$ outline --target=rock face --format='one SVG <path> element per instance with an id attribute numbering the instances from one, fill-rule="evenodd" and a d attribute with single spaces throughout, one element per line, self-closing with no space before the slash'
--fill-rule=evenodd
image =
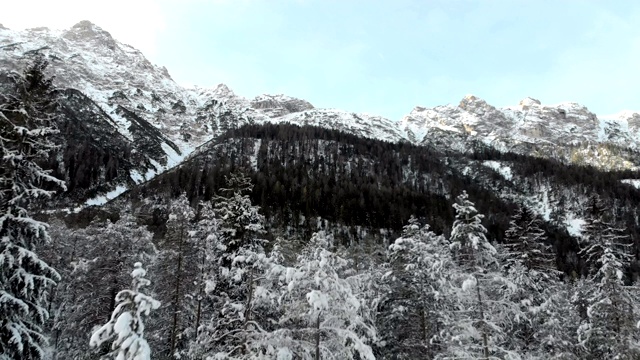
<path id="1" fill-rule="evenodd" d="M 254 98 L 251 102 L 251 108 L 258 109 L 270 117 L 278 117 L 297 112 L 314 109 L 313 105 L 307 101 L 287 96 L 280 94 L 282 95 L 261 95 Z"/>
<path id="2" fill-rule="evenodd" d="M 568 162 L 593 165 L 610 169 L 635 168 L 640 166 L 640 158 L 637 153 L 640 148 L 640 115 L 628 112 L 614 117 L 604 117 L 600 119 L 585 106 L 575 103 L 564 103 L 553 105 L 547 105 L 536 99 L 526 98 L 519 102 L 518 106 L 498 108 L 473 95 L 466 95 L 457 106 L 449 105 L 431 108 L 417 107 L 398 123 L 410 141 L 464 151 L 468 150 L 473 142 L 479 142 L 502 151 L 512 151 L 531 155 L 555 157 Z M 615 151 L 603 151 L 601 147 L 615 146 L 625 150 Z"/>

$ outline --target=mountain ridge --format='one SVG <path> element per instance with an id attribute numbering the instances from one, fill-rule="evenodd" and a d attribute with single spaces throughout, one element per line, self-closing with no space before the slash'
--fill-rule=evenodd
<path id="1" fill-rule="evenodd" d="M 48 57 L 55 84 L 60 87 L 77 89 L 99 106 L 115 124 L 114 128 L 134 145 L 140 140 L 132 134 L 140 130 L 140 121 L 150 125 L 143 137 L 150 137 L 160 150 L 153 159 L 143 160 L 138 168 L 129 170 L 128 181 L 136 183 L 150 178 L 180 163 L 197 148 L 229 130 L 248 124 L 273 123 L 286 123 L 317 126 L 344 131 L 359 136 L 393 142 L 407 142 L 419 145 L 430 145 L 445 151 L 469 152 L 478 144 L 499 150 L 558 159 L 567 163 L 591 165 L 608 170 L 640 168 L 640 114 L 626 110 L 614 116 L 599 118 L 585 106 L 571 102 L 547 105 L 533 98 L 525 98 L 517 105 L 498 108 L 473 95 L 467 95 L 457 104 L 442 105 L 430 108 L 418 106 L 400 120 L 394 121 L 383 117 L 340 110 L 315 108 L 309 101 L 281 94 L 275 95 L 263 94 L 251 99 L 236 94 L 224 83 L 211 88 L 181 86 L 172 79 L 167 69 L 153 64 L 138 50 L 113 38 L 109 32 L 85 19 L 66 30 L 39 28 L 15 31 L 0 27 L 0 65 L 8 69 L 19 69 L 34 53 L 43 53 Z"/>

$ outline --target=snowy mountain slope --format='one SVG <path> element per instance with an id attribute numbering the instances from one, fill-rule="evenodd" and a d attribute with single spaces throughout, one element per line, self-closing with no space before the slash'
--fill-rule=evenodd
<path id="1" fill-rule="evenodd" d="M 412 141 L 433 144 L 438 141 L 443 142 L 439 137 L 448 138 L 444 143 L 456 147 L 460 150 L 468 147 L 468 142 L 479 142 L 499 150 L 539 156 L 557 158 L 570 163 L 587 164 L 608 169 L 627 169 L 640 167 L 637 155 L 640 148 L 640 114 L 629 112 L 599 118 L 586 107 L 576 103 L 563 103 L 555 105 L 542 105 L 540 101 L 530 98 L 523 99 L 518 106 L 496 108 L 485 101 L 472 95 L 466 95 L 458 105 L 449 105 L 432 108 L 417 107 L 398 123 Z"/>
<path id="2" fill-rule="evenodd" d="M 173 81 L 166 68 L 153 65 L 137 50 L 116 40 L 106 31 L 88 21 L 82 21 L 65 31 L 38 28 L 19 31 L 0 29 L 0 66 L 10 69 L 20 69 L 29 60 L 29 55 L 38 52 L 47 54 L 52 64 L 51 69 L 58 87 L 78 89 L 98 104 L 118 125 L 118 132 L 133 141 L 130 131 L 131 120 L 123 115 L 125 109 L 151 124 L 178 146 L 177 153 L 188 153 L 196 147 L 231 128 L 235 128 L 247 123 L 262 122 L 266 121 L 312 123 L 328 127 L 338 127 L 365 137 L 381 137 L 392 140 L 400 139 L 400 133 L 392 121 L 383 118 L 352 114 L 337 110 L 311 111 L 315 109 L 309 102 L 284 95 L 262 95 L 250 100 L 237 95 L 223 83 L 214 88 L 183 87 Z M 304 111 L 306 115 L 290 116 Z M 349 125 L 354 119 L 357 124 Z"/>
<path id="3" fill-rule="evenodd" d="M 497 108 L 472 95 L 467 96 L 457 105 L 447 105 L 430 108 L 418 107 L 398 122 L 381 117 L 333 109 L 317 109 L 307 101 L 284 95 L 260 95 L 251 100 L 236 94 L 223 83 L 214 88 L 184 87 L 173 81 L 166 68 L 151 64 L 141 52 L 116 40 L 106 31 L 88 21 L 82 21 L 65 31 L 38 28 L 21 31 L 0 28 L 0 66 L 4 69 L 21 70 L 35 52 L 45 54 L 51 62 L 50 70 L 57 85 L 63 89 L 75 89 L 95 104 L 75 113 L 84 115 L 79 121 L 87 124 L 86 132 L 104 125 L 90 125 L 91 120 L 109 123 L 101 134 L 89 136 L 93 147 L 108 148 L 110 139 L 103 134 L 114 130 L 135 155 L 133 162 L 121 158 L 118 164 L 130 164 L 117 170 L 121 172 L 102 192 L 124 185 L 127 189 L 133 184 L 145 181 L 179 163 L 201 145 L 232 129 L 248 124 L 259 124 L 267 122 L 317 126 L 340 130 L 357 136 L 394 142 L 403 141 L 432 146 L 443 151 L 467 153 L 476 151 L 479 144 L 500 150 L 558 159 L 568 163 L 588 164 L 607 169 L 633 169 L 640 166 L 640 115 L 629 111 L 599 118 L 582 105 L 571 103 L 544 105 L 532 98 L 525 99 L 516 106 Z"/>

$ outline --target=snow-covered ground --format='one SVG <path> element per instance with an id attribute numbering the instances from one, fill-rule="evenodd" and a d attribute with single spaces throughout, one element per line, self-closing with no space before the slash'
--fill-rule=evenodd
<path id="1" fill-rule="evenodd" d="M 513 177 L 512 171 L 510 167 L 504 164 L 497 161 L 487 160 L 489 161 L 484 161 L 482 164 L 492 169 L 497 172 L 507 180 L 511 181 Z"/>
<path id="2" fill-rule="evenodd" d="M 620 181 L 623 183 L 629 184 L 631 185 L 638 189 L 640 189 L 640 179 L 624 179 Z"/>
<path id="3" fill-rule="evenodd" d="M 115 189 L 107 193 L 88 200 L 85 203 L 86 206 L 98 206 L 103 205 L 109 201 L 115 198 L 125 192 L 128 188 L 123 185 L 118 185 Z M 80 210 L 80 207 L 75 210 Z"/>

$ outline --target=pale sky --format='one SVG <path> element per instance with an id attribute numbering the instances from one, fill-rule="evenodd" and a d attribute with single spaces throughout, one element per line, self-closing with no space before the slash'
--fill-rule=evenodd
<path id="1" fill-rule="evenodd" d="M 41 26 L 65 30 L 81 20 L 89 20 L 111 33 L 116 39 L 140 49 L 155 64 L 166 67 L 177 83 L 207 87 L 225 83 L 238 94 L 250 98 L 263 93 L 282 93 L 307 100 L 317 107 L 329 107 L 380 115 L 397 120 L 417 106 L 429 107 L 458 102 L 465 94 L 474 94 L 497 106 L 515 105 L 528 95 L 549 104 L 567 101 L 580 102 L 601 116 L 627 109 L 639 111 L 640 57 L 640 2 L 628 0 L 589 1 L 585 0 L 497 0 L 473 1 L 451 0 L 149 0 L 72 1 L 68 0 L 22 0 L 3 3 L 0 23 L 13 30 Z"/>

